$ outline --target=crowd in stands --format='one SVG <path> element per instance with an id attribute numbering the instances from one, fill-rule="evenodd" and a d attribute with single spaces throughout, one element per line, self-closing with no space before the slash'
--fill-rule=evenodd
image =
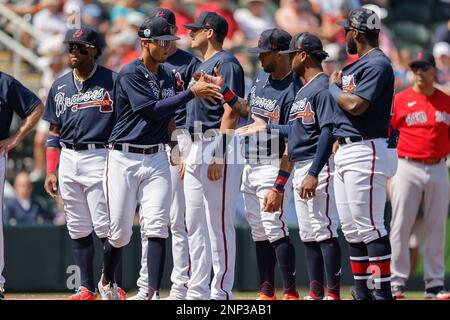
<path id="1" fill-rule="evenodd" d="M 345 19 L 349 11 L 360 6 L 367 6 L 378 14 L 382 21 L 382 31 L 380 37 L 380 48 L 391 58 L 396 76 L 396 93 L 411 85 L 412 77 L 408 64 L 415 51 L 425 49 L 432 51 L 436 61 L 438 71 L 436 86 L 450 95 L 450 18 L 450 2 L 443 0 L 398 1 L 380 0 L 376 1 L 356 0 L 172 0 L 147 1 L 139 0 L 24 0 L 0 0 L 16 13 L 28 19 L 42 37 L 42 41 L 35 43 L 27 36 L 22 36 L 22 43 L 38 54 L 42 64 L 49 67 L 47 72 L 43 74 L 39 96 L 44 101 L 53 80 L 68 71 L 68 53 L 62 42 L 66 29 L 77 23 L 88 25 L 100 31 L 104 37 L 104 46 L 99 63 L 115 71 L 139 56 L 139 41 L 137 30 L 144 20 L 148 11 L 157 6 L 168 8 L 176 14 L 179 40 L 178 46 L 189 51 L 190 43 L 188 32 L 182 25 L 191 22 L 203 11 L 215 11 L 225 16 L 230 28 L 223 48 L 234 53 L 243 66 L 249 83 L 259 67 L 257 56 L 249 55 L 246 48 L 255 46 L 262 31 L 277 26 L 293 34 L 306 31 L 316 34 L 321 38 L 329 55 L 324 64 L 325 73 L 330 73 L 357 59 L 357 55 L 349 56 L 345 51 L 345 38 L 343 29 L 336 26 L 336 21 Z M 45 173 L 45 139 L 48 127 L 43 121 L 37 128 L 34 139 L 34 171 L 29 175 L 23 172 L 16 177 L 10 190 L 11 196 L 5 205 L 4 224 L 15 224 L 59 221 L 57 209 L 40 208 L 39 201 L 35 201 L 31 195 L 32 188 L 30 183 L 41 180 Z M 413 16 L 420 7 L 417 18 Z"/>

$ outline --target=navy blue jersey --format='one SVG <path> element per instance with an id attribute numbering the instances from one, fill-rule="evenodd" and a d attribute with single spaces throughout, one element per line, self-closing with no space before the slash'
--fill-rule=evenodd
<path id="1" fill-rule="evenodd" d="M 328 91 L 329 83 L 329 77 L 323 73 L 320 73 L 301 88 L 298 92 L 289 114 L 289 127 L 288 150 L 289 161 L 292 162 L 306 160 L 314 158 L 321 130 L 326 125 L 333 125 L 333 118 L 337 103 Z"/>
<path id="2" fill-rule="evenodd" d="M 141 145 L 152 145 L 167 142 L 169 138 L 168 131 L 168 125 L 173 116 L 168 116 L 162 119 L 154 120 L 148 118 L 140 111 L 145 108 L 155 105 L 158 101 L 175 95 L 175 89 L 176 83 L 174 74 L 161 63 L 158 72 L 155 76 L 148 70 L 140 59 L 136 59 L 122 68 L 119 74 L 114 88 L 115 102 L 115 110 L 116 122 L 109 140 L 111 142 L 126 143 Z"/>
<path id="3" fill-rule="evenodd" d="M 270 123 L 283 125 L 287 124 L 289 115 L 289 110 L 295 98 L 296 93 L 302 85 L 297 77 L 296 81 L 291 73 L 281 80 L 276 80 L 272 78 L 270 74 L 261 70 L 256 76 L 247 99 L 249 110 L 248 121 L 253 123 L 252 114 L 265 120 L 268 124 Z M 261 134 L 245 137 L 245 159 L 260 159 L 277 157 L 280 158 L 283 154 L 285 147 L 285 141 L 276 135 L 266 134 Z"/>
<path id="4" fill-rule="evenodd" d="M 187 89 L 192 77 L 198 66 L 201 63 L 199 59 L 184 50 L 178 49 L 175 53 L 168 57 L 167 61 L 163 64 L 174 73 L 176 80 L 176 91 L 178 92 L 183 91 Z M 186 106 L 184 105 L 178 109 L 175 113 L 176 128 L 184 128 L 186 124 Z"/>
<path id="5" fill-rule="evenodd" d="M 9 132 L 14 112 L 23 119 L 27 117 L 41 102 L 39 98 L 35 94 L 25 87 L 18 81 L 10 75 L 0 72 L 0 140 L 3 140 L 9 137 Z"/>
<path id="6" fill-rule="evenodd" d="M 74 81 L 73 71 L 68 73 L 55 80 L 49 92 L 47 99 L 43 118 L 52 124 L 60 125 L 60 141 L 64 143 L 80 144 L 97 143 L 105 143 L 107 142 L 114 123 L 114 115 L 113 111 L 115 107 L 114 103 L 113 92 L 114 84 L 117 74 L 109 69 L 98 65 L 94 74 L 88 79 L 83 82 L 81 91 L 78 91 Z"/>
<path id="7" fill-rule="evenodd" d="M 236 58 L 231 54 L 225 51 L 221 51 L 202 63 L 197 68 L 197 72 L 203 71 L 210 75 L 214 75 L 214 67 L 217 67 L 220 71 L 226 83 L 238 96 L 243 97 L 245 93 L 244 74 L 242 67 Z M 191 133 L 194 131 L 194 122 L 198 121 L 202 122 L 202 133 L 209 129 L 216 129 L 220 128 L 222 116 L 224 112 L 223 101 L 218 101 L 214 104 L 205 99 L 194 99 L 187 103 L 187 127 Z"/>
<path id="8" fill-rule="evenodd" d="M 374 50 L 343 69 L 342 86 L 343 91 L 352 93 L 370 102 L 368 109 L 362 115 L 354 116 L 339 107 L 336 109 L 335 120 L 335 129 L 334 134 L 336 137 L 359 136 L 372 138 L 387 137 L 391 114 L 394 91 L 394 74 L 390 59 L 380 50 Z"/>

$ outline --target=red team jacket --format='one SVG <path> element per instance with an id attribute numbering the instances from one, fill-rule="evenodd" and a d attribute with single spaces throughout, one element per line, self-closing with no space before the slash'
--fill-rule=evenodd
<path id="1" fill-rule="evenodd" d="M 446 156 L 450 153 L 450 97 L 436 88 L 433 95 L 428 97 L 418 93 L 411 87 L 395 95 L 393 114 L 391 121 L 392 127 L 400 132 L 398 144 L 398 153 L 399 157 L 407 157 L 423 159 L 428 158 L 442 158 Z"/>

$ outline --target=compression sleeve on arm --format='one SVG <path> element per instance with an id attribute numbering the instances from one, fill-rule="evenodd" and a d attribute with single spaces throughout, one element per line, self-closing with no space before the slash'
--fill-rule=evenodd
<path id="1" fill-rule="evenodd" d="M 194 98 L 193 92 L 189 89 L 183 92 L 176 95 L 157 101 L 152 107 L 148 108 L 142 108 L 141 112 L 148 117 L 153 120 L 158 120 L 168 116 L 175 112 L 179 107 L 185 104 L 189 101 Z"/>
<path id="2" fill-rule="evenodd" d="M 275 130 L 278 130 L 278 133 L 281 138 L 283 138 L 287 139 L 289 134 L 289 125 L 284 125 L 274 124 L 272 123 L 267 125 L 267 132 L 270 133 Z"/>
<path id="3" fill-rule="evenodd" d="M 317 177 L 324 166 L 328 160 L 332 152 L 333 139 L 332 130 L 332 125 L 327 125 L 322 128 L 319 138 L 315 155 L 313 162 L 309 170 L 308 174 L 312 176 Z"/>

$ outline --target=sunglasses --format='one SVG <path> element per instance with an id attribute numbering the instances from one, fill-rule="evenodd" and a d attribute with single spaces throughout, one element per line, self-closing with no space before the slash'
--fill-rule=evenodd
<path id="1" fill-rule="evenodd" d="M 150 39 L 152 40 L 148 40 L 150 41 L 148 42 L 155 43 L 159 46 L 164 48 L 168 46 L 171 42 L 171 40 L 160 40 Z"/>
<path id="2" fill-rule="evenodd" d="M 412 66 L 411 65 L 411 69 L 414 73 L 420 70 L 421 71 L 425 72 L 429 70 L 431 67 L 431 65 L 429 64 L 416 64 Z"/>
<path id="3" fill-rule="evenodd" d="M 81 43 L 69 43 L 68 45 L 68 49 L 69 53 L 72 53 L 75 48 L 79 51 L 79 53 L 83 55 L 87 55 L 88 53 L 88 48 L 95 48 L 95 46 L 87 44 Z"/>

